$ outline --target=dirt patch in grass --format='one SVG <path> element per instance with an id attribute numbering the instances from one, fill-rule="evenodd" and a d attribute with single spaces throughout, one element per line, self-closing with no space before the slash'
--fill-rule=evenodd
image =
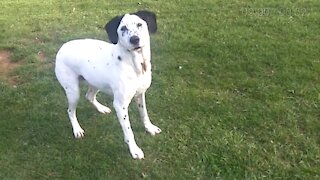
<path id="1" fill-rule="evenodd" d="M 40 62 L 44 62 L 46 58 L 46 55 L 41 51 L 39 51 L 37 55 L 37 58 Z"/>
<path id="2" fill-rule="evenodd" d="M 10 76 L 10 72 L 12 71 L 20 65 L 17 63 L 15 63 L 10 60 L 11 54 L 11 52 L 7 50 L 3 50 L 1 51 L 0 52 L 0 80 L 4 80 L 8 82 L 11 85 L 16 85 L 17 83 L 17 76 Z"/>

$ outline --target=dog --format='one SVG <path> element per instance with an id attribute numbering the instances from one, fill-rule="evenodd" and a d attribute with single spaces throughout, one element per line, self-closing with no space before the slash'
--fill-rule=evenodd
<path id="1" fill-rule="evenodd" d="M 56 77 L 63 88 L 67 97 L 68 103 L 68 114 L 73 130 L 74 138 L 82 138 L 84 135 L 84 131 L 77 120 L 76 111 L 77 104 L 80 96 L 79 81 L 82 80 L 86 81 L 89 87 L 87 92 L 86 97 L 100 113 L 109 114 L 111 110 L 97 101 L 96 96 L 99 91 L 113 95 L 113 105 L 124 135 L 124 139 L 128 146 L 130 153 L 134 159 L 144 159 L 144 152 L 137 146 L 129 120 L 128 109 L 130 102 L 134 99 L 138 107 L 140 116 L 147 132 L 153 135 L 159 134 L 162 130 L 151 123 L 147 111 L 145 96 L 146 91 L 151 85 L 152 74 L 151 69 L 150 35 L 157 31 L 156 15 L 149 11 L 138 11 L 138 12 L 115 17 L 106 24 L 105 28 L 111 43 L 100 40 L 90 39 L 80 39 L 67 42 L 60 48 L 56 56 L 55 71 Z"/>

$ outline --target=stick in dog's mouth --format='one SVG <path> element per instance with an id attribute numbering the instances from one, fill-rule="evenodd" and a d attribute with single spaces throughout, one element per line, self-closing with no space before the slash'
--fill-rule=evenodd
<path id="1" fill-rule="evenodd" d="M 147 69 L 145 61 L 146 61 L 142 50 L 142 47 L 138 47 L 134 49 L 134 54 L 133 63 L 135 67 L 137 73 L 140 74 L 142 73 L 143 74 L 146 70 Z"/>
<path id="2" fill-rule="evenodd" d="M 146 71 L 146 68 L 147 70 L 146 64 L 144 60 L 141 64 L 143 70 L 142 73 Z"/>

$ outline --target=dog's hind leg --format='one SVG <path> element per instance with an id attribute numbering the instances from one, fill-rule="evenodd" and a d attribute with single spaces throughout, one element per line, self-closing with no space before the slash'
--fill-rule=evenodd
<path id="1" fill-rule="evenodd" d="M 99 112 L 104 114 L 112 112 L 111 111 L 111 109 L 103 105 L 96 100 L 96 96 L 99 91 L 95 88 L 89 85 L 89 88 L 86 94 L 86 98 L 94 105 Z"/>
<path id="2" fill-rule="evenodd" d="M 150 133 L 151 135 L 155 135 L 160 133 L 161 131 L 162 130 L 158 127 L 152 124 L 149 118 L 147 111 L 145 99 L 145 93 L 140 93 L 142 94 L 138 94 L 135 98 L 135 101 L 138 107 L 140 116 L 142 121 L 144 124 L 146 131 Z"/>
<path id="3" fill-rule="evenodd" d="M 75 138 L 82 138 L 84 135 L 84 131 L 81 127 L 77 119 L 76 114 L 76 110 L 77 104 L 80 96 L 80 92 L 78 84 L 77 87 L 69 88 L 66 90 L 66 94 L 68 99 L 68 112 L 69 118 L 73 128 L 73 131 Z"/>
<path id="4" fill-rule="evenodd" d="M 60 68 L 56 68 L 56 74 L 57 78 L 61 85 L 64 89 L 67 97 L 68 103 L 68 110 L 67 110 L 71 124 L 73 129 L 73 133 L 76 139 L 77 138 L 82 138 L 84 135 L 84 131 L 81 127 L 77 119 L 76 114 L 76 110 L 78 102 L 80 96 L 79 81 L 79 77 L 70 70 L 67 69 L 69 68 L 62 68 L 60 65 Z"/>

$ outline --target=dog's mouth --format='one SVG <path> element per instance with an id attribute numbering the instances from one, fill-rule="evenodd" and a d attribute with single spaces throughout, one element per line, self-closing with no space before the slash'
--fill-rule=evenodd
<path id="1" fill-rule="evenodd" d="M 134 51 L 138 51 L 141 50 L 142 47 L 140 46 L 135 47 L 133 49 Z"/>

